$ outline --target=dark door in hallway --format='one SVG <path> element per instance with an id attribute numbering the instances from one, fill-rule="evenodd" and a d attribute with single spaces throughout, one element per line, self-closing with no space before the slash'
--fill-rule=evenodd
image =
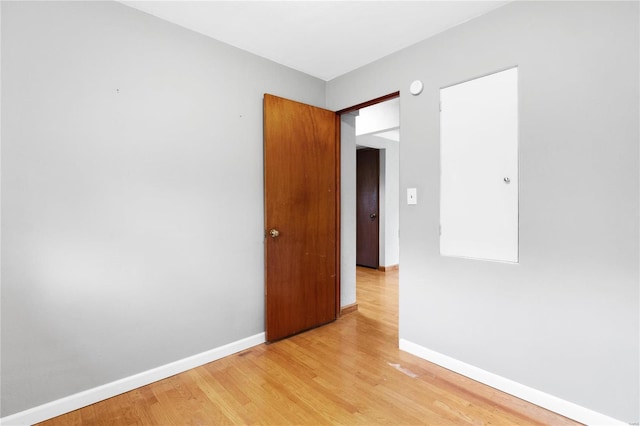
<path id="1" fill-rule="evenodd" d="M 357 154 L 356 201 L 356 264 L 372 268 L 379 268 L 379 149 L 358 149 Z"/>
<path id="2" fill-rule="evenodd" d="M 266 340 L 274 341 L 335 320 L 339 305 L 339 116 L 334 112 L 270 95 L 264 95 L 264 152 L 265 246 Z"/>

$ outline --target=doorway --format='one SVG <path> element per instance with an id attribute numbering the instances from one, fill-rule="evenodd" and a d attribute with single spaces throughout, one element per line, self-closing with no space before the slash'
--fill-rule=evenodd
<path id="1" fill-rule="evenodd" d="M 356 296 L 356 179 L 357 149 L 377 148 L 379 155 L 379 210 L 377 217 L 379 225 L 378 251 L 378 268 L 383 271 L 396 270 L 399 266 L 399 144 L 400 140 L 399 123 L 399 92 L 337 112 L 341 115 L 341 274 L 341 292 L 340 303 L 342 313 L 357 309 Z"/>

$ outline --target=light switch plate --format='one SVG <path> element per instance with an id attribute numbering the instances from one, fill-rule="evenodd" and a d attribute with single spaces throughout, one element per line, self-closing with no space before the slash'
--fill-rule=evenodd
<path id="1" fill-rule="evenodd" d="M 407 188 L 407 204 L 411 205 L 412 204 L 417 204 L 417 189 L 415 188 Z"/>

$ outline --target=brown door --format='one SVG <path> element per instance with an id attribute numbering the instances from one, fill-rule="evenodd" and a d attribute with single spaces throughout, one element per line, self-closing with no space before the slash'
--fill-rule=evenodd
<path id="1" fill-rule="evenodd" d="M 265 247 L 266 335 L 267 341 L 274 341 L 335 320 L 339 306 L 339 116 L 330 111 L 266 94 L 264 100 Z"/>
<path id="2" fill-rule="evenodd" d="M 379 149 L 359 149 L 357 153 L 356 206 L 356 264 L 372 268 L 379 268 L 379 262 Z"/>

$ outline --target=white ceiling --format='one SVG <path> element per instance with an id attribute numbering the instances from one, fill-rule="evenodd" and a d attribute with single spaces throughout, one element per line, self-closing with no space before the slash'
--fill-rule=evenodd
<path id="1" fill-rule="evenodd" d="M 416 43 L 445 30 L 507 4 L 511 0 L 491 1 L 245 1 L 137 1 L 123 0 L 122 3 L 250 52 L 327 81 Z"/>

